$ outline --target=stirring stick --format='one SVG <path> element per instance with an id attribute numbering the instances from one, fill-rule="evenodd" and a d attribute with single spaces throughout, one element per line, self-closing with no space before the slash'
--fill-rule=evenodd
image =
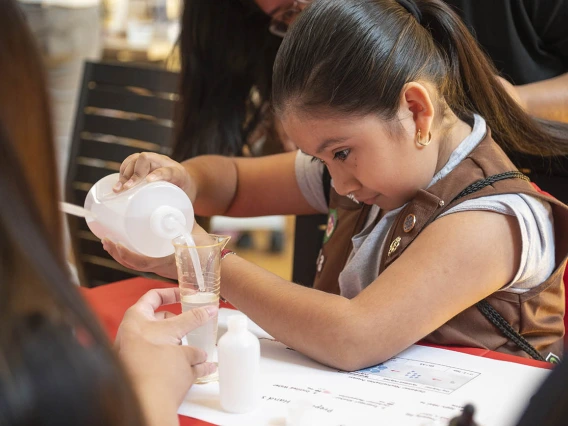
<path id="1" fill-rule="evenodd" d="M 60 202 L 59 207 L 60 211 L 69 214 L 79 217 L 89 218 L 93 218 L 96 216 L 88 210 L 87 210 L 82 207 L 65 202 Z"/>

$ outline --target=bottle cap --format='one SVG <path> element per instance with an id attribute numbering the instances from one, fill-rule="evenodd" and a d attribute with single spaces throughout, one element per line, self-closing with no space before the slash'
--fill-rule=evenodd
<path id="1" fill-rule="evenodd" d="M 230 331 L 237 332 L 247 330 L 248 326 L 248 318 L 244 315 L 232 315 L 228 317 L 228 330 Z"/>
<path id="2" fill-rule="evenodd" d="M 150 218 L 150 225 L 153 233 L 163 238 L 171 240 L 182 234 L 186 226 L 186 219 L 183 213 L 179 209 L 169 206 L 161 206 L 155 209 Z"/>

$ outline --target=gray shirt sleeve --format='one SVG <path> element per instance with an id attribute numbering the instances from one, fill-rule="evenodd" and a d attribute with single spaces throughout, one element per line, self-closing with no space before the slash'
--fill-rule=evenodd
<path id="1" fill-rule="evenodd" d="M 298 150 L 295 162 L 295 172 L 297 181 L 300 189 L 304 197 L 311 206 L 319 212 L 324 213 L 328 213 L 328 207 L 324 191 L 322 178 L 324 165 L 322 163 L 312 161 L 312 157 Z"/>
<path id="2" fill-rule="evenodd" d="M 555 262 L 555 247 L 552 210 L 549 204 L 543 202 L 539 199 L 523 194 L 503 194 L 483 197 L 466 201 L 449 210 L 439 217 L 462 211 L 483 210 L 513 216 L 517 219 L 522 240 L 521 257 L 519 268 L 513 280 L 501 290 L 515 293 L 523 293 L 537 286 L 546 280 L 554 270 Z"/>

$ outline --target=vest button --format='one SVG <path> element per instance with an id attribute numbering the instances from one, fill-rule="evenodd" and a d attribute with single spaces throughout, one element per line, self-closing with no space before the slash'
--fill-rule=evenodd
<path id="1" fill-rule="evenodd" d="M 317 271 L 318 273 L 322 271 L 325 260 L 325 256 L 323 254 L 321 249 L 316 263 L 317 265 Z"/>
<path id="2" fill-rule="evenodd" d="M 416 218 L 414 214 L 410 214 L 406 216 L 406 217 L 403 224 L 403 231 L 406 233 L 410 232 L 415 226 L 416 222 Z"/>

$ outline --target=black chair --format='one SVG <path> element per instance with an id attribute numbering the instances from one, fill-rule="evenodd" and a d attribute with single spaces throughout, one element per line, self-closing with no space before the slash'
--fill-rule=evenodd
<path id="1" fill-rule="evenodd" d="M 82 206 L 88 191 L 95 182 L 107 175 L 118 172 L 121 162 L 129 155 L 143 151 L 148 151 L 168 154 L 173 134 L 173 115 L 178 96 L 178 74 L 155 68 L 143 68 L 104 63 L 85 62 L 83 81 L 76 117 L 66 181 L 66 201 Z M 103 249 L 99 240 L 89 230 L 84 219 L 69 217 L 70 235 L 81 284 L 90 287 L 145 274 L 125 268 L 112 259 Z"/>

